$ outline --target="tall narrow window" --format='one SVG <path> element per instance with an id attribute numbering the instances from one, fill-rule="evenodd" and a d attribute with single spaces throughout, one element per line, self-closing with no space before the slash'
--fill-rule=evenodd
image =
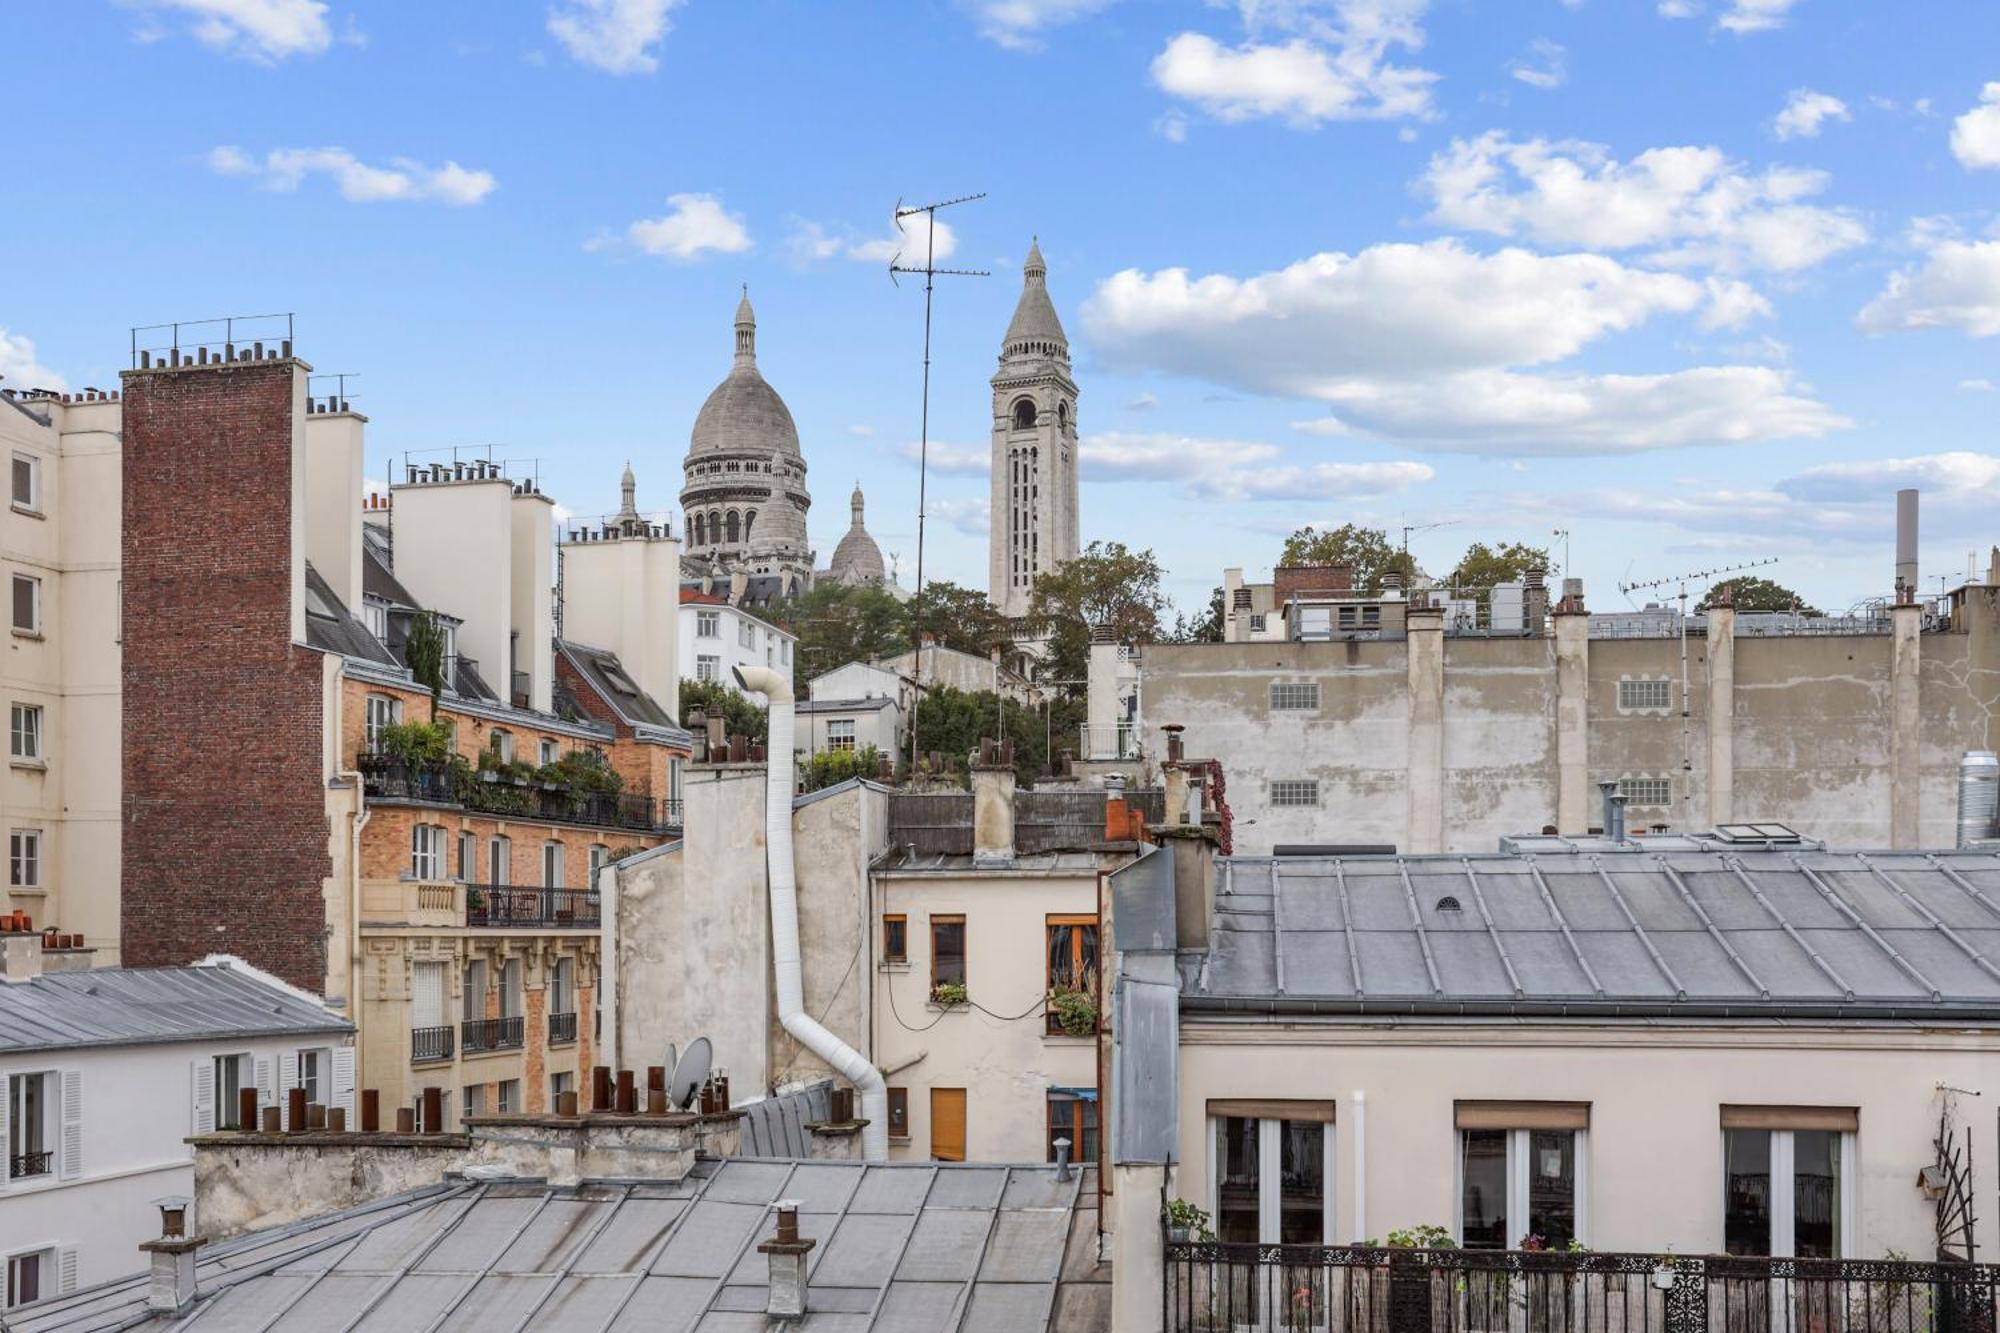
<path id="1" fill-rule="evenodd" d="M 370 753 L 380 753 L 380 736 L 383 728 L 401 722 L 402 704 L 400 699 L 389 695 L 369 694 L 365 700 L 365 739 Z"/>
<path id="2" fill-rule="evenodd" d="M 907 1088 L 890 1086 L 887 1090 L 887 1135 L 893 1141 L 907 1142 L 910 1137 Z"/>
<path id="3" fill-rule="evenodd" d="M 441 825 L 421 824 L 412 825 L 411 877 L 418 880 L 433 881 L 444 879 L 444 864 L 446 831 Z"/>
<path id="4" fill-rule="evenodd" d="M 10 835 L 9 886 L 16 888 L 38 888 L 42 886 L 42 835 L 40 830 L 16 829 Z"/>
<path id="5" fill-rule="evenodd" d="M 488 842 L 488 884 L 506 885 L 511 883 L 511 842 L 506 836 L 494 836 Z"/>
<path id="6" fill-rule="evenodd" d="M 226 1055 L 213 1058 L 213 1086 L 216 1127 L 223 1130 L 236 1130 L 242 1128 L 239 1116 L 239 1091 L 250 1082 L 250 1057 L 245 1055 Z"/>
<path id="7" fill-rule="evenodd" d="M 1096 1161 L 1098 1154 L 1098 1103 L 1089 1090 L 1053 1089 L 1047 1094 L 1048 1122 L 1047 1161 L 1057 1161 L 1057 1139 L 1067 1139 L 1070 1146 L 1070 1161 L 1081 1164 Z"/>
<path id="8" fill-rule="evenodd" d="M 930 917 L 932 955 L 932 990 L 934 994 L 943 986 L 965 987 L 966 982 L 965 919 L 962 915 L 934 916 Z"/>
<path id="9" fill-rule="evenodd" d="M 41 627 L 40 580 L 31 576 L 17 574 L 12 577 L 12 628 L 17 632 L 25 634 L 39 634 Z"/>
<path id="10" fill-rule="evenodd" d="M 884 916 L 882 928 L 882 946 L 883 962 L 893 964 L 907 964 L 907 917 L 903 914 L 889 914 Z"/>
<path id="11" fill-rule="evenodd" d="M 564 865 L 564 848 L 562 842 L 550 841 L 543 844 L 542 853 L 542 888 L 558 889 L 563 887 Z"/>
<path id="12" fill-rule="evenodd" d="M 457 836 L 457 878 L 462 882 L 472 883 L 477 877 L 477 836 L 470 831 L 461 831 Z"/>
<path id="13" fill-rule="evenodd" d="M 38 705 L 16 703 L 11 706 L 10 729 L 10 753 L 14 760 L 33 762 L 43 760 L 43 708 Z"/>
<path id="14" fill-rule="evenodd" d="M 41 503 L 40 490 L 40 461 L 35 456 L 17 452 L 12 455 L 12 503 L 16 508 L 39 512 Z"/>
<path id="15" fill-rule="evenodd" d="M 51 1111 L 54 1075 L 36 1073 L 16 1075 L 5 1081 L 8 1118 L 8 1169 L 13 1179 L 49 1175 L 55 1170 Z"/>
<path id="16" fill-rule="evenodd" d="M 1459 1232 L 1461 1245 L 1471 1249 L 1518 1249 L 1528 1246 L 1559 1250 L 1584 1237 L 1584 1156 L 1590 1107 L 1586 1103 L 1461 1101 L 1454 1108 L 1459 1135 Z"/>

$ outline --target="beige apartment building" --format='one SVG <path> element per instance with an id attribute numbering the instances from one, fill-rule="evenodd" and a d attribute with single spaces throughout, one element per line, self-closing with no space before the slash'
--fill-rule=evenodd
<path id="1" fill-rule="evenodd" d="M 0 682 L 8 713 L 9 761 L 0 795 L 8 854 L 4 910 L 28 912 L 34 923 L 84 935 L 101 966 L 118 963 L 119 767 L 119 530 L 107 517 L 118 511 L 120 404 L 115 393 L 22 393 L 0 391 L 0 441 L 10 472 L 10 504 L 0 519 L 0 553 L 9 581 L 10 631 Z"/>

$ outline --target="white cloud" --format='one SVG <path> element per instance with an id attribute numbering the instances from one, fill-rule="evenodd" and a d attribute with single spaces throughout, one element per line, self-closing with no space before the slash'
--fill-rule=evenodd
<path id="1" fill-rule="evenodd" d="M 990 497 L 968 497 L 964 498 L 931 498 L 927 504 L 927 517 L 943 520 L 956 530 L 970 536 L 986 536 L 990 530 Z"/>
<path id="2" fill-rule="evenodd" d="M 990 446 L 933 440 L 928 443 L 927 466 L 930 472 L 951 475 L 988 475 L 991 462 Z M 919 462 L 922 447 L 918 441 L 907 441 L 896 449 L 902 458 L 914 466 Z"/>
<path id="3" fill-rule="evenodd" d="M 1960 391 L 1971 392 L 1993 392 L 1996 387 L 1992 380 L 1984 378 L 1968 378 L 1958 382 L 1957 387 Z"/>
<path id="4" fill-rule="evenodd" d="M 320 0 L 154 0 L 157 7 L 185 14 L 193 21 L 192 34 L 210 48 L 268 65 L 295 55 L 318 55 L 333 43 L 333 34 L 327 19 L 328 5 Z"/>
<path id="5" fill-rule="evenodd" d="M 1717 27 L 1739 34 L 1769 30 L 1783 26 L 1789 13 L 1800 0 L 1731 0 L 1730 8 L 1717 17 Z"/>
<path id="6" fill-rule="evenodd" d="M 1932 244 L 1922 264 L 1893 273 L 1882 292 L 1859 313 L 1856 324 L 1864 333 L 1879 334 L 1954 327 L 1975 338 L 2000 335 L 2000 241 L 1974 242 L 1940 238 Z"/>
<path id="7" fill-rule="evenodd" d="M 1336 417 L 1327 416 L 1289 422 L 1289 429 L 1298 433 L 1322 436 L 1344 436 L 1352 434 L 1352 428 Z"/>
<path id="8" fill-rule="evenodd" d="M 835 258 L 885 265 L 899 257 L 904 264 L 921 265 L 926 257 L 930 223 L 929 214 L 915 214 L 901 220 L 900 231 L 893 226 L 887 236 L 861 240 L 854 232 L 803 219 L 794 219 L 785 247 L 792 261 L 801 266 Z M 956 251 L 957 236 L 948 223 L 940 220 L 935 227 L 933 262 L 944 261 Z"/>
<path id="9" fill-rule="evenodd" d="M 33 388 L 67 389 L 67 382 L 62 375 L 39 362 L 33 340 L 24 335 L 12 333 L 0 326 L 0 384 L 9 389 L 17 391 Z"/>
<path id="10" fill-rule="evenodd" d="M 1785 106 L 1773 121 L 1773 131 L 1779 140 L 1818 137 L 1826 120 L 1850 121 L 1851 117 L 1848 107 L 1841 99 L 1810 89 L 1801 88 L 1791 91 Z"/>
<path id="11" fill-rule="evenodd" d="M 1899 488 L 1916 487 L 1932 493 L 1926 499 L 1960 504 L 1976 495 L 1989 503 L 2000 498 L 2000 456 L 1963 451 L 1952 451 L 1938 454 L 1818 465 L 1777 483 L 1777 490 L 1797 500 L 1836 502 L 1879 502 Z"/>
<path id="12" fill-rule="evenodd" d="M 1849 423 L 1799 391 L 1788 374 L 1765 367 L 1719 366 L 1648 375 L 1523 374 L 1520 369 L 1562 361 L 1607 335 L 1636 328 L 1655 315 L 1747 317 L 1762 310 L 1761 298 L 1739 284 L 1705 284 L 1677 274 L 1643 271 L 1594 254 L 1542 256 L 1515 249 L 1479 256 L 1448 239 L 1421 245 L 1385 243 L 1351 256 L 1329 252 L 1253 278 L 1128 270 L 1103 281 L 1084 305 L 1083 318 L 1099 357 L 1109 366 L 1194 376 L 1255 393 L 1320 400 L 1343 426 L 1442 449 L 1515 454 L 1617 453 L 1682 445 L 1815 436 Z"/>
<path id="13" fill-rule="evenodd" d="M 875 429 L 872 425 L 858 423 L 847 426 L 847 433 L 861 437 L 872 437 L 875 433 Z"/>
<path id="14" fill-rule="evenodd" d="M 1648 250 L 1653 261 L 1679 266 L 1753 267 L 1789 271 L 1811 266 L 1867 240 L 1866 228 L 1850 213 L 1800 202 L 1825 190 L 1830 178 L 1821 172 L 1779 166 L 1751 176 L 1716 147 L 1671 147 L 1648 150 L 1621 164 L 1603 146 L 1579 142 L 1515 141 L 1496 131 L 1472 140 L 1457 140 L 1432 158 L 1417 187 L 1433 201 L 1432 219 L 1450 226 L 1562 245 Z"/>
<path id="15" fill-rule="evenodd" d="M 1047 31 L 1087 17 L 1107 7 L 1114 0 L 967 0 L 981 36 L 1007 49 L 1025 51 L 1041 49 Z"/>
<path id="16" fill-rule="evenodd" d="M 1176 108 L 1168 111 L 1155 120 L 1154 129 L 1161 137 L 1172 143 L 1178 144 L 1186 142 L 1188 130 L 1188 120 L 1185 113 Z"/>
<path id="17" fill-rule="evenodd" d="M 687 262 L 711 253 L 739 253 L 749 250 L 753 244 L 740 215 L 729 213 L 716 195 L 704 193 L 677 193 L 668 197 L 669 212 L 657 218 L 635 220 L 626 229 L 626 240 L 646 254 Z"/>
<path id="18" fill-rule="evenodd" d="M 1426 464 L 1407 461 L 1301 464 L 1282 463 L 1280 449 L 1265 443 L 1154 433 L 1111 432 L 1084 437 L 1080 445 L 1080 462 L 1085 478 L 1098 481 L 1180 482 L 1193 498 L 1233 502 L 1249 500 L 1296 500 L 1303 494 L 1347 498 L 1397 493 L 1434 477 L 1434 470 Z"/>
<path id="19" fill-rule="evenodd" d="M 1276 117 L 1302 129 L 1332 120 L 1428 117 L 1434 114 L 1431 88 L 1439 76 L 1429 70 L 1390 63 L 1391 48 L 1420 49 L 1425 39 L 1420 22 L 1427 0 L 1238 0 L 1248 37 L 1238 45 L 1228 47 L 1205 34 L 1185 31 L 1171 38 L 1152 66 L 1153 81 L 1165 92 L 1189 100 L 1225 122 Z M 1285 40 L 1259 40 L 1267 34 Z"/>
<path id="20" fill-rule="evenodd" d="M 1701 327 L 1708 330 L 1725 329 L 1739 329 L 1755 318 L 1771 318 L 1776 314 L 1768 300 L 1748 284 L 1738 280 L 1709 277 L 1704 284 L 1709 299 L 1698 321 Z"/>
<path id="21" fill-rule="evenodd" d="M 1150 392 L 1146 392 L 1139 395 L 1125 404 L 1125 410 L 1129 412 L 1149 412 L 1158 406 L 1157 396 Z"/>
<path id="22" fill-rule="evenodd" d="M 1981 93 L 1981 104 L 1955 119 L 1951 139 L 1951 148 L 1958 161 L 1968 169 L 1984 169 L 2000 167 L 2000 81 L 1985 83 Z"/>
<path id="23" fill-rule="evenodd" d="M 405 158 L 393 158 L 386 167 L 366 164 L 342 147 L 273 149 L 260 162 L 237 146 L 223 145 L 212 149 L 207 158 L 210 169 L 221 175 L 259 177 L 264 188 L 279 192 L 295 192 L 309 176 L 328 176 L 344 199 L 359 203 L 431 201 L 462 207 L 479 203 L 497 187 L 496 178 L 489 172 L 464 168 L 453 160 L 434 167 Z"/>
<path id="24" fill-rule="evenodd" d="M 1697 0 L 1660 0 L 1656 10 L 1660 16 L 1671 19 L 1687 19 L 1695 17 L 1702 11 Z"/>
<path id="25" fill-rule="evenodd" d="M 1567 79 L 1566 48 L 1547 38 L 1537 38 L 1531 42 L 1527 53 L 1510 64 L 1509 71 L 1513 78 L 1538 89 L 1551 90 L 1561 86 Z"/>
<path id="26" fill-rule="evenodd" d="M 612 74 L 653 73 L 659 66 L 654 50 L 672 27 L 668 15 L 684 0 L 563 0 L 548 13 L 547 29 L 578 62 Z"/>

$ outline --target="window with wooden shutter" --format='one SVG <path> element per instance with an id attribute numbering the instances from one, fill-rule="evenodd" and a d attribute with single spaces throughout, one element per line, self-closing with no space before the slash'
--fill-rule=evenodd
<path id="1" fill-rule="evenodd" d="M 64 1070 L 61 1077 L 61 1139 L 59 1177 L 63 1180 L 75 1180 L 81 1176 L 83 1167 L 83 1108 L 82 1075 L 79 1069 Z"/>
<path id="2" fill-rule="evenodd" d="M 199 1059 L 192 1062 L 191 1124 L 194 1135 L 206 1135 L 215 1132 L 215 1067 L 212 1059 Z"/>

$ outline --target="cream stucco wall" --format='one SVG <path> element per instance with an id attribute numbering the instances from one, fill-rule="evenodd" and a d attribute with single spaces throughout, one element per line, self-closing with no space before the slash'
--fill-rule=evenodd
<path id="1" fill-rule="evenodd" d="M 363 503 L 364 441 L 366 417 L 353 411 L 310 413 L 305 418 L 306 507 L 305 538 L 307 559 L 344 605 L 359 615 L 362 596 L 362 538 L 359 519 Z"/>
<path id="2" fill-rule="evenodd" d="M 1171 1190 L 1212 1209 L 1212 1136 L 1205 1106 L 1210 1098 L 1306 1099 L 1337 1102 L 1330 1184 L 1336 1198 L 1335 1243 L 1380 1236 L 1416 1223 L 1453 1226 L 1457 1186 L 1454 1100 L 1558 1100 L 1590 1103 L 1584 1241 L 1595 1249 L 1712 1253 L 1723 1245 L 1722 1104 L 1857 1107 L 1855 1233 L 1845 1242 L 1850 1257 L 1879 1257 L 1893 1249 L 1924 1260 L 1934 1253 L 1933 1206 L 1915 1187 L 1918 1170 L 1932 1161 L 1941 1084 L 1960 1089 L 1959 1121 L 1974 1131 L 1975 1199 L 1992 1199 L 1997 1182 L 1987 1142 L 2000 1089 L 2000 1033 L 1948 1028 L 1756 1026 L 1436 1024 L 1230 1024 L 1184 1014 L 1180 1054 L 1179 1163 Z M 1982 1208 L 1978 1244 L 1988 1250 L 2000 1233 Z M 1365 1155 L 1366 1202 L 1355 1199 L 1356 1151 Z"/>
<path id="3" fill-rule="evenodd" d="M 563 566 L 563 635 L 570 641 L 614 651 L 633 681 L 663 706 L 677 711 L 679 666 L 677 661 L 679 561 L 679 541 L 673 537 L 636 536 L 565 542 L 559 550 Z"/>
<path id="4" fill-rule="evenodd" d="M 875 888 L 877 918 L 899 912 L 908 920 L 908 964 L 875 964 L 877 1059 L 891 1087 L 907 1088 L 910 1119 L 908 1141 L 892 1141 L 891 1158 L 924 1160 L 931 1155 L 930 1091 L 934 1088 L 966 1089 L 966 1160 L 1034 1163 L 1046 1159 L 1047 1092 L 1050 1087 L 1096 1087 L 1097 1059 L 1095 1039 L 1046 1035 L 1042 1003 L 1047 988 L 1046 917 L 1052 914 L 1096 915 L 1098 901 L 1097 876 L 986 868 L 959 874 L 877 872 Z M 973 1004 L 942 1010 L 930 1003 L 931 955 L 929 917 L 960 914 L 966 919 L 966 989 Z"/>
<path id="5" fill-rule="evenodd" d="M 121 775 L 119 605 L 122 407 L 119 402 L 39 400 L 17 407 L 0 403 L 0 454 L 26 456 L 36 462 L 40 488 L 36 503 L 0 509 L 0 565 L 41 581 L 41 634 L 9 633 L 0 663 L 0 692 L 8 702 L 42 707 L 44 755 L 40 761 L 10 761 L 0 785 L 6 829 L 39 829 L 42 835 L 41 886 L 22 892 L 0 881 L 3 910 L 27 910 L 37 923 L 84 934 L 102 966 L 118 962 Z"/>
<path id="6" fill-rule="evenodd" d="M 458 650 L 478 662 L 479 673 L 503 697 L 510 689 L 510 630 L 513 623 L 512 486 L 505 480 L 489 480 L 404 484 L 393 488 L 392 527 L 396 577 L 422 606 L 463 620 L 457 631 Z"/>
<path id="7" fill-rule="evenodd" d="M 552 526 L 554 502 L 537 492 L 514 494 L 510 507 L 511 565 L 509 626 L 517 650 L 514 665 L 526 675 L 526 706 L 542 712 L 550 711 L 553 680 L 553 613 L 554 555 Z M 487 681 L 506 697 L 511 698 L 512 682 L 490 673 Z"/>

